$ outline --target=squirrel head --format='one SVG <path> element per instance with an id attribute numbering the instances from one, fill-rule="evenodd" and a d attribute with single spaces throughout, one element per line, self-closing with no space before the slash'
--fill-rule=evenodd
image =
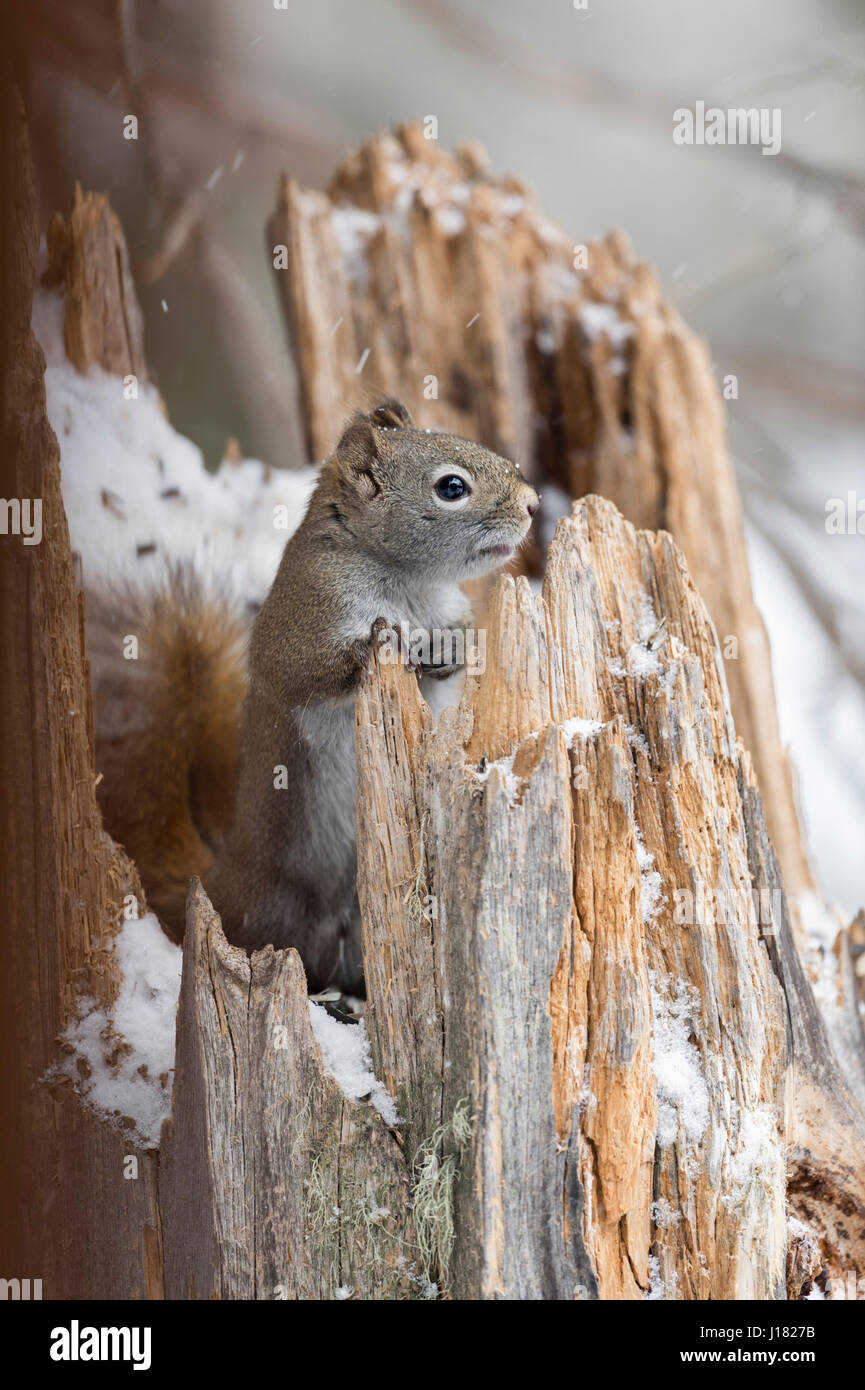
<path id="1" fill-rule="evenodd" d="M 509 559 L 526 536 L 540 499 L 513 462 L 474 442 L 456 436 L 417 428 L 406 406 L 388 398 L 352 420 L 324 468 L 322 480 L 350 530 L 365 548 L 407 571 L 425 570 L 443 574 L 457 582 L 492 571 Z"/>

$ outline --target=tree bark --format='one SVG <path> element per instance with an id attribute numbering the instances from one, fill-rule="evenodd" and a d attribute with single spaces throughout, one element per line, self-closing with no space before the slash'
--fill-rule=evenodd
<path id="1" fill-rule="evenodd" d="M 110 944 L 127 894 L 144 903 L 135 868 L 103 831 L 94 789 L 91 694 L 84 642 L 83 603 L 75 579 L 60 485 L 58 444 L 45 413 L 44 357 L 30 329 L 38 234 L 23 108 L 10 75 L 0 81 L 4 245 L 9 259 L 3 332 L 4 358 L 9 365 L 3 397 L 2 491 L 4 498 L 35 499 L 42 507 L 42 543 L 25 546 L 21 534 L 0 537 L 0 637 L 2 766 L 6 792 L 2 798 L 4 989 L 4 1267 L 12 1278 L 41 1278 L 44 1298 L 115 1297 L 145 1298 L 161 1296 L 161 1236 L 156 1194 L 156 1156 L 137 1152 L 129 1139 L 81 1107 L 68 1085 L 45 1085 L 45 1074 L 58 1055 L 58 1037 L 73 1017 L 81 995 L 110 1008 L 120 983 Z M 129 1179 L 126 1158 L 137 1158 L 137 1178 Z"/>

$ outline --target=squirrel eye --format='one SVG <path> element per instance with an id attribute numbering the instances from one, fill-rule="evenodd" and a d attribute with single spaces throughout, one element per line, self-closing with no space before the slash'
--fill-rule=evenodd
<path id="1" fill-rule="evenodd" d="M 435 492 L 442 500 L 450 502 L 459 500 L 468 494 L 469 488 L 464 479 L 457 475 L 445 475 L 436 481 L 434 488 Z"/>

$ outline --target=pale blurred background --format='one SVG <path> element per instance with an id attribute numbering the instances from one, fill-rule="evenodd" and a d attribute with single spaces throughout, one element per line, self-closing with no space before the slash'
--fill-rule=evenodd
<path id="1" fill-rule="evenodd" d="M 304 463 L 290 358 L 266 252 L 265 227 L 281 171 L 321 187 L 345 153 L 369 134 L 393 123 L 436 115 L 443 145 L 474 138 L 486 146 L 494 173 L 513 173 L 534 186 L 545 212 L 579 242 L 618 226 L 658 271 L 667 295 L 710 344 L 719 376 L 737 375 L 740 396 L 728 405 L 729 434 L 744 498 L 757 598 L 770 628 L 783 734 L 792 748 L 818 873 L 828 891 L 850 914 L 865 902 L 865 535 L 827 536 L 824 505 L 852 489 L 865 508 L 865 245 L 865 11 L 855 0 L 591 0 L 583 10 L 564 0 L 312 0 L 167 0 L 29 0 L 23 20 L 32 53 L 27 94 L 43 214 L 69 207 L 74 183 L 109 193 L 139 267 L 148 356 L 173 422 L 217 465 L 229 435 L 239 439 L 245 453 L 288 468 Z M 673 110 L 699 101 L 719 107 L 779 107 L 784 121 L 781 153 L 768 158 L 756 147 L 681 147 L 672 143 Z M 140 140 L 123 140 L 123 115 L 139 116 Z"/>

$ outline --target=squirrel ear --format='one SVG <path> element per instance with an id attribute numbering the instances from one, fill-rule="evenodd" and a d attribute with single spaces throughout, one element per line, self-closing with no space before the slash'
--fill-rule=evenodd
<path id="1" fill-rule="evenodd" d="M 381 492 L 379 466 L 379 447 L 378 430 L 402 429 L 413 425 L 413 419 L 407 407 L 394 398 L 385 398 L 368 413 L 357 413 L 343 433 L 336 448 L 336 459 L 340 472 L 367 501 Z"/>
<path id="2" fill-rule="evenodd" d="M 365 499 L 369 500 L 380 492 L 377 471 L 378 456 L 374 431 L 368 417 L 363 416 L 356 419 L 346 428 L 336 447 L 335 456 L 339 471 Z"/>
<path id="3" fill-rule="evenodd" d="M 404 404 L 394 398 L 386 398 L 373 408 L 368 417 L 372 425 L 379 428 L 399 428 L 412 427 L 414 422 L 410 412 Z"/>

